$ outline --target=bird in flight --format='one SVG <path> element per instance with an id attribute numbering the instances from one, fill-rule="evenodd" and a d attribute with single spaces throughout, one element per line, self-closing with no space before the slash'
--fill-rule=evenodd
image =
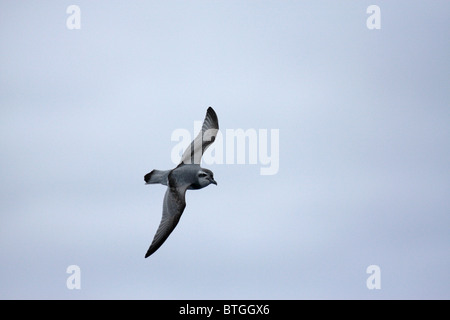
<path id="1" fill-rule="evenodd" d="M 217 116 L 213 108 L 209 107 L 206 114 L 201 130 L 197 136 L 183 153 L 180 164 L 176 168 L 169 170 L 153 170 L 144 176 L 145 184 L 160 184 L 168 186 L 163 201 L 162 218 L 158 228 L 151 244 L 145 255 L 145 259 L 158 250 L 174 229 L 178 223 L 186 205 L 185 198 L 186 189 L 192 190 L 204 188 L 211 183 L 217 185 L 217 183 L 214 179 L 212 171 L 200 167 L 201 158 L 206 149 L 214 142 L 219 128 Z"/>

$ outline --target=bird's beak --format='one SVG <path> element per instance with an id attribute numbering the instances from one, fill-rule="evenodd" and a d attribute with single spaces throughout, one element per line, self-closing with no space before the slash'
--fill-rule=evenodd
<path id="1" fill-rule="evenodd" d="M 214 179 L 210 179 L 210 181 L 211 183 L 216 185 L 217 187 L 217 183 Z"/>

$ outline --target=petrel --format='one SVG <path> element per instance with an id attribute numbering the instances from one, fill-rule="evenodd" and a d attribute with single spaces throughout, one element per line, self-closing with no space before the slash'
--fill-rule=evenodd
<path id="1" fill-rule="evenodd" d="M 186 190 L 194 190 L 203 188 L 211 184 L 218 185 L 214 179 L 212 171 L 200 167 L 201 158 L 206 149 L 214 142 L 219 128 L 217 116 L 213 108 L 209 107 L 206 114 L 201 130 L 197 136 L 183 153 L 180 164 L 176 168 L 169 170 L 153 170 L 144 176 L 145 184 L 162 184 L 168 186 L 163 201 L 162 219 L 151 244 L 145 255 L 145 259 L 155 252 L 164 242 L 169 236 L 178 223 L 186 205 L 185 198 Z"/>

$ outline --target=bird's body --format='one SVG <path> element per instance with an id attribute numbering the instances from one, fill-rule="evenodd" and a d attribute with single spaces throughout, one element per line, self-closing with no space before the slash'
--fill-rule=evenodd
<path id="1" fill-rule="evenodd" d="M 200 166 L 201 157 L 206 149 L 214 142 L 218 129 L 218 121 L 217 116 L 213 109 L 209 106 L 201 131 L 184 153 L 182 157 L 181 162 L 176 168 L 169 170 L 153 170 L 144 176 L 145 184 L 160 184 L 168 186 L 163 201 L 163 212 L 160 224 L 152 242 L 144 258 L 146 258 L 155 252 L 164 242 L 177 225 L 186 205 L 185 198 L 186 190 L 194 190 L 203 188 L 211 184 L 217 184 L 211 171 Z"/>

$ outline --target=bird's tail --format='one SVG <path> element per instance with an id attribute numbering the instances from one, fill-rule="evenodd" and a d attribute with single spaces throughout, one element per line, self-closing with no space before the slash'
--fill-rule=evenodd
<path id="1" fill-rule="evenodd" d="M 144 176 L 144 181 L 145 179 L 146 184 L 160 184 L 167 185 L 168 183 L 168 176 L 171 170 L 155 170 L 157 169 L 153 170 L 149 173 Z"/>

